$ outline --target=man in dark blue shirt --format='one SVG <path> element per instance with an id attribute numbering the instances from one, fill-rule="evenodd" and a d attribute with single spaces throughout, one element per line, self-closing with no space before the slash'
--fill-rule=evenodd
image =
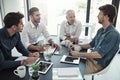
<path id="1" fill-rule="evenodd" d="M 24 17 L 23 14 L 19 13 L 20 12 L 14 13 L 16 12 L 10 12 L 12 13 L 8 13 L 5 17 L 4 20 L 5 28 L 4 26 L 1 30 L 0 28 L 0 72 L 6 70 L 6 69 L 15 68 L 19 66 L 28 63 L 26 64 L 30 64 L 36 61 L 39 56 L 39 53 L 38 52 L 32 53 L 31 54 L 28 50 L 27 51 L 24 47 L 21 41 L 19 32 L 21 32 L 23 28 L 23 24 L 22 19 Z M 28 57 L 26 60 L 16 61 L 13 60 L 17 59 L 11 56 L 11 51 L 15 46 L 18 51 L 19 52 L 23 54 L 23 56 L 28 56 Z M 1 74 L 0 77 L 1 79 Z"/>
<path id="2" fill-rule="evenodd" d="M 119 49 L 120 39 L 120 35 L 119 33 L 112 24 L 116 15 L 116 7 L 112 5 L 108 4 L 104 5 L 99 8 L 100 11 L 98 15 L 98 19 L 100 24 L 102 24 L 103 27 L 98 30 L 96 35 L 92 41 L 88 44 L 84 45 L 80 45 L 82 49 L 83 48 L 86 49 L 93 48 L 92 52 L 91 52 L 87 54 L 80 53 L 75 51 L 71 51 L 72 55 L 78 57 L 85 57 L 87 58 L 86 65 L 85 74 L 89 74 L 97 72 L 101 70 L 107 66 L 110 62 L 113 57 L 118 50 Z M 69 46 L 72 47 L 72 46 L 73 45 Z"/>

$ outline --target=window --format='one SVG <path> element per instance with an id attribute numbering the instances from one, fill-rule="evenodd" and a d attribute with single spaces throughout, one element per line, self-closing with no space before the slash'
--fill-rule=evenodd
<path id="1" fill-rule="evenodd" d="M 2 8 L 2 12 L 3 16 L 2 14 L 3 18 L 7 13 L 12 12 L 18 12 L 18 11 L 24 14 L 25 14 L 24 11 L 25 11 L 24 8 L 24 1 L 26 0 L 2 0 L 3 5 L 2 3 L 3 7 Z M 23 21 L 25 22 L 25 17 Z M 16 5 L 18 6 L 15 6 Z"/>
<path id="2" fill-rule="evenodd" d="M 41 21 L 45 24 L 47 28 L 49 33 L 52 35 L 57 35 L 57 27 L 60 23 L 61 24 L 62 21 L 66 19 L 66 12 L 68 9 L 72 9 L 75 10 L 76 14 L 76 19 L 80 20 L 82 22 L 80 23 L 85 23 L 86 15 L 87 0 L 31 0 L 31 7 L 38 7 L 40 11 L 41 15 L 41 19 L 42 17 Z"/>
<path id="3" fill-rule="evenodd" d="M 2 13 L 1 12 L 2 10 L 1 10 L 1 6 L 0 6 L 0 28 L 2 28 Z M 1 3 L 0 4 L 1 5 Z M 0 1 L 1 2 L 1 1 Z"/>
<path id="4" fill-rule="evenodd" d="M 0 28 L 2 28 L 2 23 L 1 12 L 0 15 Z"/>
<path id="5" fill-rule="evenodd" d="M 116 28 L 119 32 L 120 34 L 120 15 L 117 16 Z M 120 14 L 120 8 L 119 6 L 118 14 Z"/>
<path id="6" fill-rule="evenodd" d="M 99 9 L 98 8 L 103 5 L 107 4 L 111 4 L 112 2 L 112 0 L 91 0 L 91 6 L 90 10 L 91 8 L 90 13 L 90 22 L 89 20 L 90 23 L 88 24 L 92 25 L 90 27 L 90 31 L 89 32 L 91 33 L 91 37 L 92 39 L 95 35 L 97 31 L 101 26 L 102 28 L 102 25 L 98 23 L 98 20 L 97 15 L 98 17 Z"/>

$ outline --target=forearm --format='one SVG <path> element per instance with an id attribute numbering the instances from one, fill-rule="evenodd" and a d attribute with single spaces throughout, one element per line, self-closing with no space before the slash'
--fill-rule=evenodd
<path id="1" fill-rule="evenodd" d="M 28 50 L 37 50 L 37 47 L 33 45 L 29 45 L 28 48 Z"/>
<path id="2" fill-rule="evenodd" d="M 2 61 L 0 64 L 0 70 L 11 68 L 15 68 L 21 65 L 21 61 Z"/>
<path id="3" fill-rule="evenodd" d="M 39 47 L 38 46 L 30 45 L 28 46 L 28 50 L 35 50 L 39 51 Z"/>
<path id="4" fill-rule="evenodd" d="M 81 48 L 86 49 L 88 49 L 92 47 L 88 44 L 84 44 L 86 45 L 81 45 L 80 44 Z"/>
<path id="5" fill-rule="evenodd" d="M 85 53 L 87 54 L 83 53 L 78 54 L 79 57 L 92 58 L 102 58 L 102 56 L 97 52 L 93 52 L 89 53 Z"/>
<path id="6" fill-rule="evenodd" d="M 47 41 L 51 44 L 53 44 L 55 42 L 51 39 L 50 39 Z"/>

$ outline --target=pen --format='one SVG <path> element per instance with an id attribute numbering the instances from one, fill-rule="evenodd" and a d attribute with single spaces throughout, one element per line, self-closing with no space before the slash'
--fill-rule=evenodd
<path id="1" fill-rule="evenodd" d="M 57 47 L 56 47 L 52 54 L 54 55 L 54 54 L 57 49 Z"/>
<path id="2" fill-rule="evenodd" d="M 35 63 L 35 65 L 39 63 L 40 59 L 39 57 Z"/>

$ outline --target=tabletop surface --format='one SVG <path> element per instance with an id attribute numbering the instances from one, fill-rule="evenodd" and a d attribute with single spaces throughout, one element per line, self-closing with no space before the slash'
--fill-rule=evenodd
<path id="1" fill-rule="evenodd" d="M 61 59 L 63 55 L 70 55 L 68 48 L 67 48 L 63 46 L 61 46 L 61 48 L 59 52 L 59 54 L 53 54 L 51 58 L 51 62 L 53 63 L 52 67 L 50 68 L 46 74 L 40 74 L 40 80 L 52 80 L 53 73 L 52 72 L 53 68 L 57 68 L 72 67 L 79 67 L 79 69 L 81 73 L 83 78 L 84 78 L 85 63 L 86 60 L 81 58 L 80 61 L 80 63 L 78 65 L 74 64 L 61 63 L 60 60 Z M 29 74 L 29 70 L 27 66 L 27 73 L 25 77 L 21 79 L 17 76 L 13 74 L 15 73 L 12 72 L 16 69 L 11 69 L 5 70 L 1 72 L 0 73 L 0 80 L 31 80 L 31 78 Z M 41 61 L 45 61 L 45 60 L 42 54 L 41 53 L 41 58 L 40 56 Z M 82 52 L 86 52 L 86 50 L 82 50 Z"/>

